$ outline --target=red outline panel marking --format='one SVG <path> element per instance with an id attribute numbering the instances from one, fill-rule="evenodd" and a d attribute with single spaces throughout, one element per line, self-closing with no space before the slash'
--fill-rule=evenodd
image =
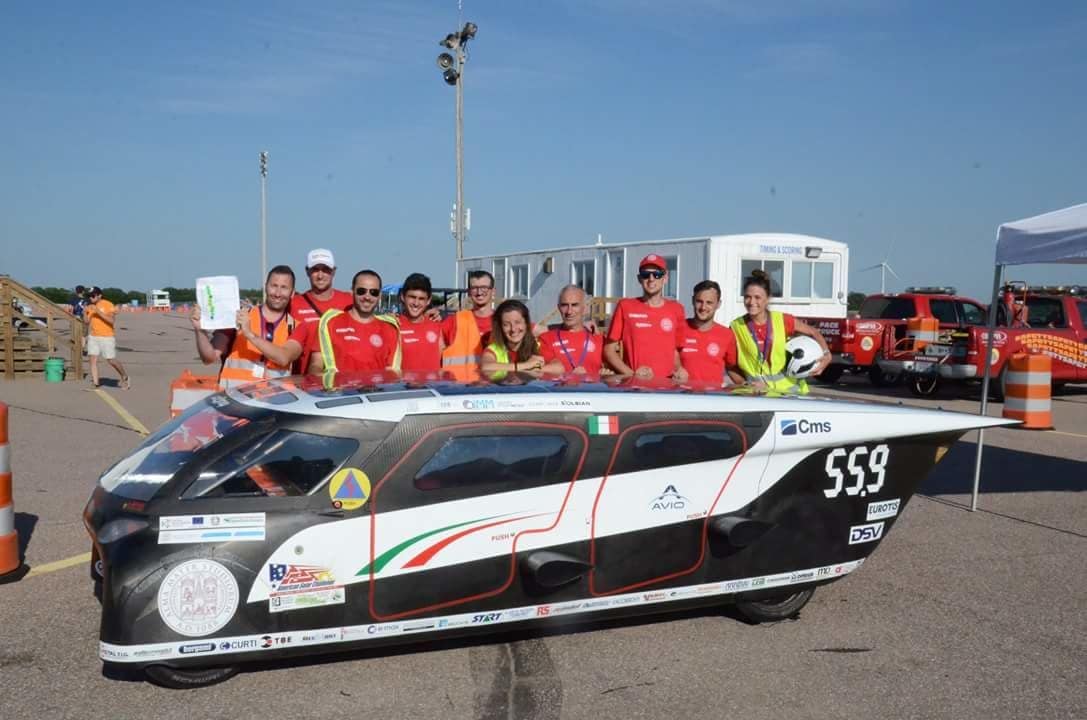
<path id="1" fill-rule="evenodd" d="M 514 537 L 509 556 L 510 568 L 508 577 L 505 583 L 493 590 L 387 615 L 380 615 L 375 608 L 375 595 L 376 585 L 374 574 L 376 523 L 378 515 L 377 502 L 380 490 L 386 482 L 415 451 L 419 446 L 435 433 L 467 428 L 484 428 L 493 427 L 493 423 L 465 423 L 434 428 L 419 438 L 385 474 L 373 489 L 369 502 L 371 514 L 370 533 L 370 568 L 368 594 L 368 603 L 371 616 L 378 621 L 385 622 L 496 596 L 506 591 L 512 584 L 516 576 L 516 564 L 517 546 L 522 536 L 549 532 L 555 528 L 563 516 L 575 483 L 581 473 L 589 447 L 589 436 L 579 427 L 567 424 L 524 421 L 503 423 L 501 427 L 522 427 L 556 429 L 576 432 L 582 439 L 581 453 L 576 467 L 566 489 L 562 503 L 552 523 L 548 527 L 527 529 L 518 532 Z"/>
<path id="2" fill-rule="evenodd" d="M 605 596 L 629 591 L 669 580 L 695 572 L 703 563 L 707 546 L 708 524 L 720 498 L 736 470 L 748 451 L 747 435 L 740 426 L 733 422 L 708 420 L 676 420 L 674 421 L 658 421 L 633 425 L 623 430 L 617 438 L 607 469 L 601 481 L 592 509 L 589 562 L 593 567 L 589 574 L 589 591 L 592 596 Z M 598 505 L 605 486 L 610 476 L 620 449 L 627 433 L 636 430 L 655 427 L 678 425 L 718 426 L 735 428 L 739 433 L 743 444 L 742 449 L 724 480 L 703 520 L 701 536 L 701 545 L 698 560 L 689 568 L 614 589 L 598 592 L 595 585 L 596 565 L 596 522 Z"/>

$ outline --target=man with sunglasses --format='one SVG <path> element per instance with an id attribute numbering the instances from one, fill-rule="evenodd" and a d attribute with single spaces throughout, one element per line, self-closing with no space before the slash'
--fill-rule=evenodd
<path id="1" fill-rule="evenodd" d="M 478 370 L 483 349 L 490 341 L 493 317 L 494 276 L 483 270 L 475 270 L 468 273 L 468 293 L 471 307 L 449 316 L 443 321 L 443 335 L 446 347 L 442 354 L 443 370 L 459 381 L 467 382 L 479 379 Z"/>
<path id="2" fill-rule="evenodd" d="M 620 375 L 633 375 L 641 379 L 653 379 L 662 380 L 669 377 L 681 381 L 686 380 L 686 373 L 681 366 L 677 350 L 679 335 L 685 322 L 685 311 L 680 303 L 665 298 L 663 293 L 668 277 L 666 261 L 660 255 L 650 253 L 641 260 L 637 277 L 644 291 L 640 298 L 626 298 L 618 302 L 607 335 L 603 353 L 605 361 Z"/>
<path id="3" fill-rule="evenodd" d="M 354 295 L 352 307 L 346 311 L 333 309 L 325 313 L 318 324 L 316 342 L 313 347 L 309 367 L 310 375 L 325 372 L 362 372 L 392 370 L 399 373 L 401 366 L 401 343 L 396 317 L 375 314 L 381 293 L 382 280 L 374 270 L 362 270 L 351 280 Z"/>

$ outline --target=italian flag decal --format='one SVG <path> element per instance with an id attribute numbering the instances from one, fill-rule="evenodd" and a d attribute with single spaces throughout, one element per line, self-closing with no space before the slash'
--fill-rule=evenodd
<path id="1" fill-rule="evenodd" d="M 588 430 L 591 435 L 617 435 L 619 431 L 618 417 L 613 415 L 600 415 L 589 418 L 588 423 Z"/>

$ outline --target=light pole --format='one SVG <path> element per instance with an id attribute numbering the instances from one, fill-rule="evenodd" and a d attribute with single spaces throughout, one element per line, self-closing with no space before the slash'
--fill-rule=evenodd
<path id="1" fill-rule="evenodd" d="M 456 113 L 455 117 L 456 147 L 456 202 L 454 212 L 454 232 L 456 243 L 456 258 L 459 262 L 463 257 L 463 246 L 465 234 L 465 209 L 463 195 L 463 75 L 467 59 L 466 49 L 468 41 L 476 36 L 477 26 L 473 23 L 467 22 L 460 31 L 448 34 L 439 44 L 454 52 L 454 54 L 443 52 L 437 57 L 437 64 L 443 72 L 443 77 L 446 83 L 455 87 L 456 93 Z"/>
<path id="2" fill-rule="evenodd" d="M 259 153 L 261 184 L 261 265 L 260 282 L 262 290 L 262 302 L 266 301 L 264 294 L 264 279 L 267 273 L 266 246 L 266 183 L 268 167 L 268 158 L 269 154 L 266 150 Z"/>

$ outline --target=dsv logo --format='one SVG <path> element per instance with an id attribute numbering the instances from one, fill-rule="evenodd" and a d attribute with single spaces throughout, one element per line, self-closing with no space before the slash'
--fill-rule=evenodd
<path id="1" fill-rule="evenodd" d="M 872 542 L 878 540 L 882 537 L 884 526 L 884 522 L 878 522 L 863 525 L 853 526 L 851 527 L 848 541 L 850 545 Z"/>
<path id="2" fill-rule="evenodd" d="M 788 419 L 784 419 L 780 421 L 780 431 L 782 436 L 791 436 L 800 434 L 825 433 L 831 432 L 832 428 L 830 421 L 815 422 L 803 419 L 798 420 Z"/>

